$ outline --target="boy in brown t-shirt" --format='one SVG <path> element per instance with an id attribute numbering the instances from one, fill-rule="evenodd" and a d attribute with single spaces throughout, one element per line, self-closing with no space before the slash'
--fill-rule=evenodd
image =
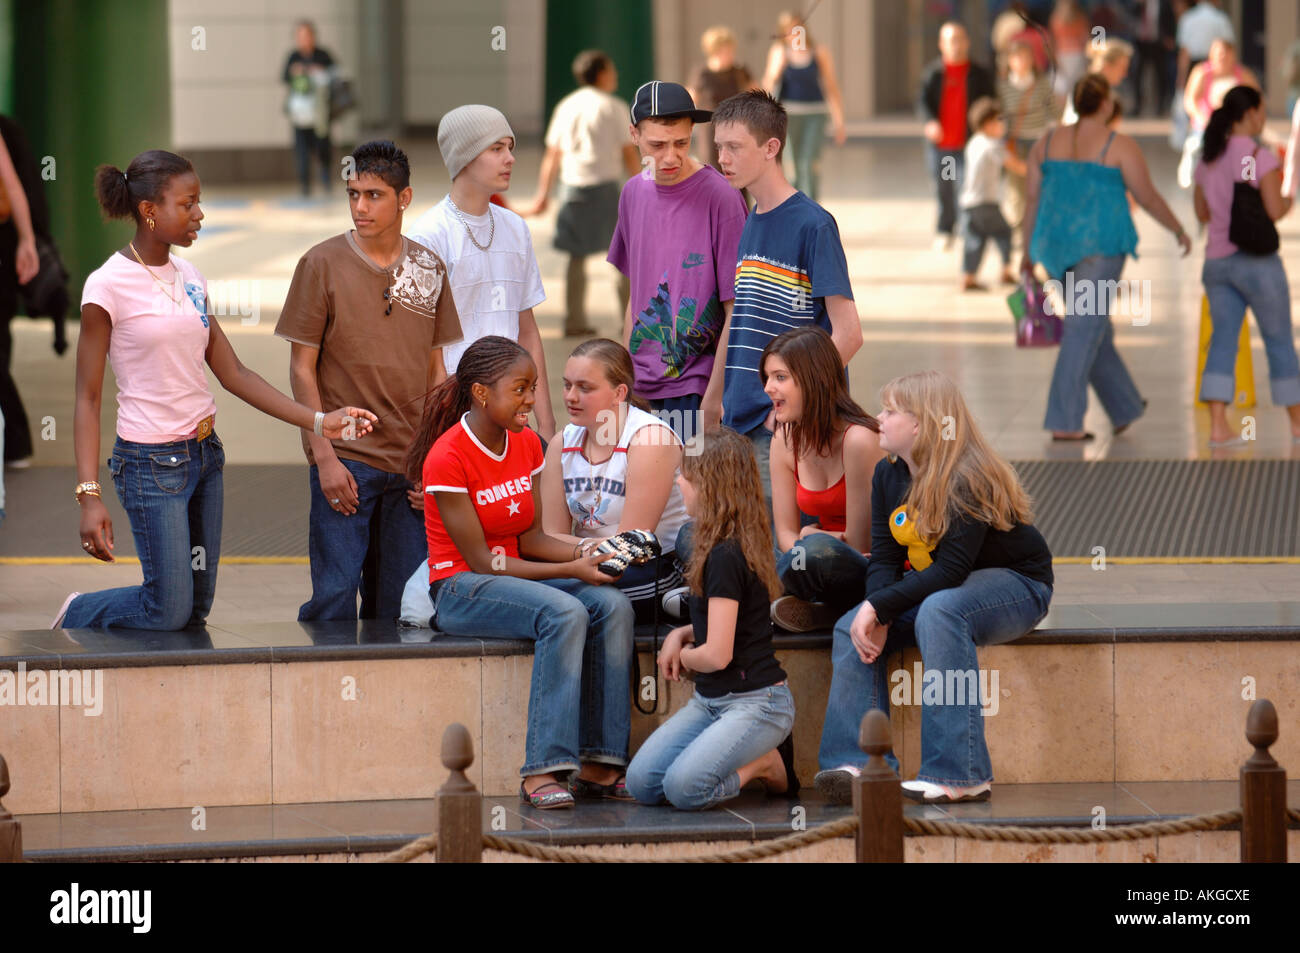
<path id="1" fill-rule="evenodd" d="M 412 198 L 408 157 L 390 141 L 371 141 L 355 149 L 347 189 L 355 229 L 315 245 L 299 261 L 275 334 L 292 342 L 291 381 L 295 398 L 311 407 L 354 405 L 371 407 L 381 420 L 372 434 L 357 440 L 304 437 L 311 494 L 309 537 L 313 597 L 299 609 L 299 621 L 356 620 L 358 586 L 362 592 L 360 618 L 395 619 L 399 614 L 403 583 L 427 556 L 421 495 L 404 476 L 404 460 L 423 412 L 423 397 L 432 385 L 430 358 L 435 349 L 461 340 L 461 330 L 444 263 L 434 252 L 402 236 L 402 214 Z"/>

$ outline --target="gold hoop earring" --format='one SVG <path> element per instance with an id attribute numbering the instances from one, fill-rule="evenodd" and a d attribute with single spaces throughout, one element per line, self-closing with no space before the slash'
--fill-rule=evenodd
<path id="1" fill-rule="evenodd" d="M 153 218 L 149 218 L 147 219 L 151 232 L 155 230 L 156 224 Z"/>

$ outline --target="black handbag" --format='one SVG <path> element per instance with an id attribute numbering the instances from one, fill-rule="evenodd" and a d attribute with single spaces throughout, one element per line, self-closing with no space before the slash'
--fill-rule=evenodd
<path id="1" fill-rule="evenodd" d="M 1265 209 L 1259 189 L 1248 182 L 1239 181 L 1234 184 L 1233 198 L 1230 212 L 1229 239 L 1240 251 L 1259 256 L 1269 255 L 1277 252 L 1280 246 L 1280 239 L 1274 223 Z"/>
<path id="2" fill-rule="evenodd" d="M 55 320 L 54 350 L 61 356 L 68 348 L 64 323 L 70 302 L 68 287 L 69 275 L 52 240 L 38 233 L 35 240 L 39 261 L 39 271 L 28 283 L 18 286 L 23 303 L 23 311 L 32 318 L 49 316 Z"/>

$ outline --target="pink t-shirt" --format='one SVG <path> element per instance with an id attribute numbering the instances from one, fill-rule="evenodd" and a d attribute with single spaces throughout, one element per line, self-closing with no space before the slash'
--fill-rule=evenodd
<path id="1" fill-rule="evenodd" d="M 1207 226 L 1206 258 L 1222 258 L 1237 253 L 1238 247 L 1228 239 L 1234 186 L 1238 181 L 1250 181 L 1257 190 L 1264 175 L 1280 167 L 1280 161 L 1275 151 L 1267 147 L 1260 146 L 1249 136 L 1230 136 L 1223 154 L 1212 163 L 1198 162 L 1193 179 L 1201 188 L 1210 210 L 1210 220 Z M 1254 153 L 1253 163 L 1245 161 Z"/>
<path id="2" fill-rule="evenodd" d="M 206 314 L 206 281 L 192 264 L 172 254 L 169 265 L 151 269 L 163 283 L 161 287 L 141 264 L 116 252 L 85 280 L 81 305 L 96 304 L 108 312 L 112 326 L 108 357 L 118 384 L 117 434 L 125 440 L 142 443 L 167 443 L 194 435 L 199 421 L 215 413 L 215 402 L 207 384 L 204 355 L 209 339 L 209 319 Z"/>

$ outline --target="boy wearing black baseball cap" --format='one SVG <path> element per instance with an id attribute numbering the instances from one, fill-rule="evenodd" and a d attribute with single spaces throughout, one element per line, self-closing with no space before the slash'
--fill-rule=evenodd
<path id="1" fill-rule="evenodd" d="M 620 197 L 618 222 L 607 259 L 630 278 L 631 294 L 622 337 L 635 366 L 636 389 L 685 441 L 704 429 L 716 428 L 721 415 L 722 367 L 715 360 L 718 339 L 730 310 L 738 246 L 747 211 L 743 200 L 715 168 L 701 164 L 690 154 L 693 124 L 711 120 L 711 112 L 697 109 L 688 92 L 680 84 L 654 81 L 638 88 L 631 107 L 631 134 L 642 158 L 643 171 L 625 184 Z"/>

